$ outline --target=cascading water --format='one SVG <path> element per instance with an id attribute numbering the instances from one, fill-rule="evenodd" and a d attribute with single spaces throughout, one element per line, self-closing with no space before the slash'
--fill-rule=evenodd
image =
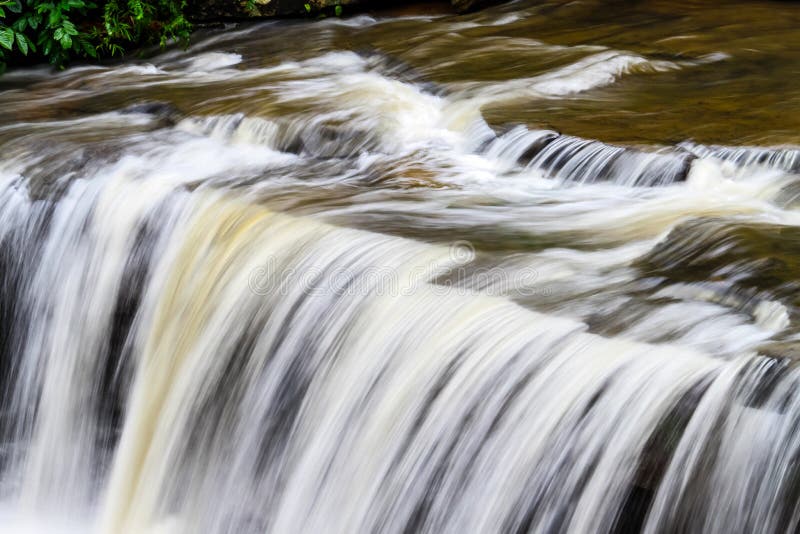
<path id="1" fill-rule="evenodd" d="M 0 81 L 0 324 L 0 532 L 132 534 L 237 533 L 793 532 L 800 527 L 800 374 L 796 323 L 800 274 L 798 141 L 784 133 L 792 117 L 781 115 L 760 139 L 722 136 L 687 120 L 680 131 L 612 107 L 620 102 L 642 105 L 671 84 L 715 100 L 721 87 L 707 79 L 753 68 L 753 41 L 675 35 L 747 13 L 687 5 L 689 29 L 666 22 L 649 30 L 660 48 L 637 48 L 640 18 L 662 9 L 657 2 L 620 23 L 600 19 L 614 36 L 572 34 L 589 16 L 573 4 L 514 3 L 467 17 L 365 17 L 309 23 L 282 22 L 203 34 L 193 47 L 122 65 L 11 73 Z M 590 106 L 607 106 L 609 119 L 563 132 Z M 800 13 L 788 7 L 760 32 L 772 36 Z M 664 138 L 653 140 L 654 122 Z"/>

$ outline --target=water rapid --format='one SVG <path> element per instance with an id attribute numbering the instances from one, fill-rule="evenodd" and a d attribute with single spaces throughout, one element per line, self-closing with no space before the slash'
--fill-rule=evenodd
<path id="1" fill-rule="evenodd" d="M 12 534 L 499 533 L 791 533 L 800 529 L 800 339 L 798 335 L 800 152 L 798 89 L 764 74 L 772 64 L 800 73 L 800 47 L 777 47 L 778 38 L 798 40 L 799 8 L 764 14 L 760 5 L 644 2 L 619 17 L 586 3 L 517 1 L 469 16 L 389 14 L 310 22 L 283 21 L 201 31 L 194 45 L 119 64 L 12 72 L 0 80 L 0 532 Z M 753 32 L 747 40 L 731 29 L 746 22 Z M 665 15 L 666 9 L 685 10 L 681 20 Z"/>

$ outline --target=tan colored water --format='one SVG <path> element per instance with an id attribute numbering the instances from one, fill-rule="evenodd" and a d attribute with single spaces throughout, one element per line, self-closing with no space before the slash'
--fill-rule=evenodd
<path id="1" fill-rule="evenodd" d="M 791 2 L 742 2 L 672 1 L 610 2 L 589 0 L 576 2 L 519 2 L 470 16 L 436 15 L 438 8 L 412 7 L 417 17 L 369 26 L 287 24 L 269 25 L 247 34 L 246 38 L 226 40 L 228 49 L 244 52 L 246 67 L 266 67 L 314 56 L 320 49 L 381 51 L 410 64 L 424 79 L 454 90 L 480 82 L 497 82 L 544 73 L 586 54 L 588 47 L 605 47 L 671 62 L 698 62 L 690 69 L 678 69 L 642 76 L 629 76 L 609 86 L 563 98 L 540 100 L 509 95 L 508 102 L 493 102 L 484 108 L 490 123 L 524 123 L 611 142 L 644 143 L 672 143 L 690 139 L 705 143 L 736 144 L 783 144 L 800 142 L 800 90 L 795 82 L 800 70 L 799 6 Z M 87 79 L 83 72 L 53 80 L 24 85 L 34 98 L 21 101 L 8 94 L 0 112 L 7 117 L 68 116 L 75 113 L 111 109 L 140 97 L 170 99 L 187 113 L 220 113 L 233 109 L 261 114 L 293 112 L 260 90 L 253 95 L 261 80 L 249 77 L 207 84 L 203 89 L 174 81 L 159 89 L 142 83 L 126 83 L 124 74 L 97 80 Z M 0 82 L 16 85 L 15 79 Z"/>

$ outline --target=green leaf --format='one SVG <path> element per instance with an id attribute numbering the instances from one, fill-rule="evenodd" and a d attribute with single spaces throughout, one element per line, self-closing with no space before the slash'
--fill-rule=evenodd
<path id="1" fill-rule="evenodd" d="M 64 35 L 64 30 L 60 27 L 55 30 L 53 37 L 54 39 L 60 41 Z"/>
<path id="2" fill-rule="evenodd" d="M 310 13 L 311 11 L 311 5 L 307 3 L 303 5 L 305 6 L 304 7 L 306 11 L 306 12 Z"/>
<path id="3" fill-rule="evenodd" d="M 97 58 L 97 51 L 86 39 L 82 38 L 78 41 L 80 45 L 86 55 L 93 58 Z"/>
<path id="4" fill-rule="evenodd" d="M 9 50 L 12 50 L 15 36 L 14 30 L 10 28 L 3 29 L 5 30 L 0 30 L 0 46 Z"/>
<path id="5" fill-rule="evenodd" d="M 337 17 L 341 17 L 342 15 L 343 9 L 341 5 L 336 5 L 335 8 L 335 16 Z"/>
<path id="6" fill-rule="evenodd" d="M 28 22 L 28 21 L 27 17 L 22 17 L 17 20 L 12 26 L 17 33 L 19 33 L 24 32 L 27 26 Z"/>
<path id="7" fill-rule="evenodd" d="M 1 18 L 5 17 L 5 13 L 3 9 L 2 8 L 1 6 L 0 8 L 0 18 Z"/>
<path id="8" fill-rule="evenodd" d="M 29 15 L 27 21 L 28 19 L 28 25 L 34 30 L 36 30 L 41 22 L 42 18 L 41 14 L 36 14 L 32 15 Z"/>
<path id="9" fill-rule="evenodd" d="M 128 6 L 131 12 L 136 20 L 142 20 L 144 17 L 144 8 L 142 4 L 141 0 L 128 0 Z"/>
<path id="10" fill-rule="evenodd" d="M 72 39 L 70 35 L 64 34 L 59 40 L 61 45 L 63 49 L 70 49 L 72 46 Z"/>
<path id="11" fill-rule="evenodd" d="M 22 9 L 22 4 L 19 0 L 15 0 L 9 3 L 8 4 L 8 9 L 13 13 L 21 13 Z"/>
<path id="12" fill-rule="evenodd" d="M 64 20 L 62 24 L 63 31 L 67 34 L 73 36 L 78 34 L 79 33 L 75 26 L 72 22 L 68 20 Z"/>
<path id="13" fill-rule="evenodd" d="M 17 48 L 21 51 L 23 55 L 27 55 L 29 50 L 27 38 L 21 33 L 17 33 L 16 36 Z"/>

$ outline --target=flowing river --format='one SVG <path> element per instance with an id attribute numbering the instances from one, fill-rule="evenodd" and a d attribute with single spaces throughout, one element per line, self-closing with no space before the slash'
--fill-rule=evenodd
<path id="1" fill-rule="evenodd" d="M 800 87 L 800 5 L 787 2 L 585 1 L 517 1 L 463 17 L 430 6 L 318 21 L 277 21 L 198 31 L 191 47 L 101 66 L 77 66 L 55 74 L 42 68 L 12 72 L 0 78 L 0 532 L 9 534 L 700 533 L 796 532 L 800 526 Z"/>

